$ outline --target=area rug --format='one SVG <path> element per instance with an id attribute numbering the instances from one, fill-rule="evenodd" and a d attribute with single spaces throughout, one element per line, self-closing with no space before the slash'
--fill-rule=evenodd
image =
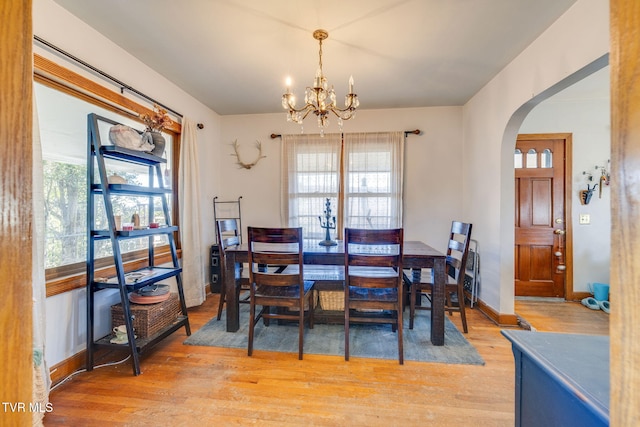
<path id="1" fill-rule="evenodd" d="M 413 331 L 408 329 L 408 315 L 404 320 L 404 360 L 427 362 L 458 364 L 484 365 L 484 361 L 473 346 L 468 342 L 451 321 L 445 318 L 445 346 L 433 346 L 430 340 L 430 312 L 420 311 L 416 314 Z M 397 336 L 388 325 L 363 325 L 353 324 L 350 328 L 350 357 L 359 357 L 398 360 Z M 184 343 L 188 345 L 234 348 L 247 348 L 249 315 L 249 305 L 242 304 L 240 308 L 240 329 L 234 333 L 226 332 L 224 317 L 219 321 L 214 318 L 189 337 Z M 298 352 L 298 328 L 296 324 L 283 325 L 273 324 L 266 328 L 261 320 L 256 326 L 254 340 L 254 351 Z M 304 354 L 314 354 L 344 356 L 344 325 L 315 324 L 313 329 L 305 328 L 304 339 Z"/>

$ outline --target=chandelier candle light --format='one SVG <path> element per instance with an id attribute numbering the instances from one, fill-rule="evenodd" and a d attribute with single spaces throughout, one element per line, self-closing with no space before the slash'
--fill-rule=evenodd
<path id="1" fill-rule="evenodd" d="M 353 92 L 353 75 L 349 80 L 349 92 L 345 97 L 345 108 L 341 109 L 336 106 L 336 96 L 333 86 L 329 87 L 327 80 L 323 73 L 322 58 L 322 41 L 328 38 L 328 32 L 319 28 L 313 34 L 314 39 L 319 40 L 319 65 L 313 83 L 313 87 L 307 87 L 305 93 L 305 105 L 297 110 L 295 96 L 290 90 L 291 80 L 287 77 L 287 87 L 286 92 L 282 97 L 282 106 L 287 112 L 287 120 L 297 123 L 302 125 L 304 119 L 312 112 L 317 116 L 318 124 L 322 136 L 324 133 L 324 129 L 329 123 L 328 116 L 330 112 L 334 114 L 338 117 L 338 125 L 342 130 L 342 124 L 344 120 L 348 120 L 355 116 L 355 111 L 359 105 L 358 95 Z"/>

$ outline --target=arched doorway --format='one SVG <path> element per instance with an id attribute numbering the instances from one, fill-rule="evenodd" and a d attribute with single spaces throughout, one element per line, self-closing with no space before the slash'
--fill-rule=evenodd
<path id="1" fill-rule="evenodd" d="M 523 127 L 528 117 L 536 107 L 586 78 L 598 73 L 607 73 L 608 54 L 606 54 L 531 99 L 515 111 L 511 117 L 505 130 L 503 141 L 502 160 L 504 165 L 511 165 L 509 182 L 505 180 L 503 188 L 511 187 L 511 194 L 515 194 L 513 169 L 516 140 L 517 135 L 523 131 L 531 133 L 531 128 Z M 583 283 L 574 291 L 573 287 L 567 291 L 566 299 L 576 299 L 587 294 L 587 283 Z M 573 168 L 572 179 L 576 181 L 576 173 L 582 173 L 582 164 Z M 509 217 L 513 220 L 515 211 L 514 204 L 511 204 Z M 514 286 L 509 291 L 513 302 L 515 298 Z M 511 250 L 511 259 L 514 259 L 515 252 L 512 245 Z M 574 90 L 569 89 L 568 93 L 575 97 L 575 87 Z M 544 132 L 548 130 L 539 127 L 536 132 Z M 507 294 L 503 288 L 502 296 L 507 298 Z M 556 112 L 554 117 L 556 121 L 560 118 Z M 570 220 L 577 222 L 574 214 Z M 577 263 L 573 270 L 580 268 Z M 559 95 L 560 100 L 566 95 Z M 574 139 L 574 146 L 579 146 Z M 580 283 L 584 282 L 580 275 Z M 560 126 L 557 122 L 553 126 Z M 579 84 L 576 89 L 581 89 Z M 510 274 L 514 277 L 513 270 Z"/>

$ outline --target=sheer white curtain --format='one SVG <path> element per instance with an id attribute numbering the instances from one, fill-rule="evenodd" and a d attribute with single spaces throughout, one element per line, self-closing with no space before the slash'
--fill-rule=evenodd
<path id="1" fill-rule="evenodd" d="M 182 123 L 182 134 L 179 165 L 179 222 L 182 250 L 182 280 L 184 289 L 186 305 L 190 307 L 202 304 L 205 299 L 205 257 L 201 240 L 200 199 L 199 179 L 200 181 L 197 147 L 197 126 L 195 122 L 185 117 Z"/>
<path id="2" fill-rule="evenodd" d="M 33 383 L 33 402 L 39 404 L 41 408 L 45 408 L 48 402 L 50 386 L 51 384 L 49 372 L 45 359 L 45 311 L 46 293 L 44 239 L 45 234 L 44 203 L 44 186 L 42 152 L 40 137 L 39 123 L 34 90 L 33 107 L 33 131 L 32 152 L 33 160 L 32 201 L 33 205 L 32 262 L 33 310 L 33 364 L 34 368 Z M 43 425 L 44 412 L 34 411 L 32 419 L 34 425 Z"/>
<path id="3" fill-rule="evenodd" d="M 345 205 L 345 227 L 362 228 L 393 228 L 402 227 L 403 199 L 404 132 L 358 133 L 345 133 L 344 138 L 344 163 L 345 185 L 344 193 Z"/>
<path id="4" fill-rule="evenodd" d="M 337 216 L 337 200 L 339 192 L 340 178 L 340 166 L 341 134 L 306 135 L 282 135 L 282 150 L 281 209 L 282 223 L 287 227 L 303 227 L 306 238 L 324 238 L 324 232 L 320 227 L 318 217 L 324 213 L 326 198 L 330 199 L 333 211 L 333 215 Z"/>
<path id="5" fill-rule="evenodd" d="M 282 183 L 281 206 L 282 222 L 287 226 L 303 226 L 307 238 L 324 238 L 325 234 L 318 219 L 324 212 L 326 199 L 330 198 L 332 213 L 338 220 L 338 230 L 331 233 L 341 239 L 343 227 L 364 228 L 391 228 L 402 227 L 403 200 L 404 132 L 362 133 L 330 134 L 323 137 L 317 135 L 283 135 L 282 148 Z"/>

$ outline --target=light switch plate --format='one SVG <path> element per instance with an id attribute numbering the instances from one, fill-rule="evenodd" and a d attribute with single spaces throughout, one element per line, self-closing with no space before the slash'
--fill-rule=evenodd
<path id="1" fill-rule="evenodd" d="M 583 225 L 590 224 L 590 214 L 580 214 L 579 217 L 579 224 Z"/>

